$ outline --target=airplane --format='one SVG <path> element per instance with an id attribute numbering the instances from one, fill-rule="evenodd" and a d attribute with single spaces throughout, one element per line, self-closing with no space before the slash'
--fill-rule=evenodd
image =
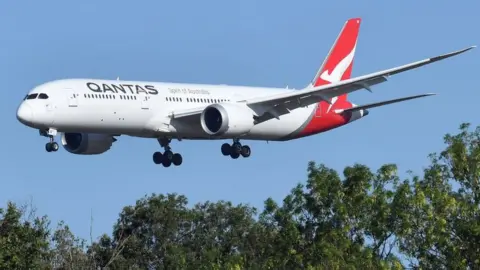
<path id="1" fill-rule="evenodd" d="M 302 89 L 224 85 L 156 82 L 92 79 L 60 79 L 44 83 L 32 89 L 24 98 L 17 109 L 16 116 L 20 123 L 39 131 L 40 135 L 50 138 L 44 149 L 48 152 L 55 152 L 60 148 L 55 139 L 58 133 L 64 149 L 70 153 L 82 155 L 101 154 L 109 150 L 120 135 L 157 139 L 164 152 L 157 151 L 153 155 L 153 162 L 167 167 L 181 165 L 183 161 L 182 154 L 172 152 L 171 140 L 232 140 L 232 144 L 226 143 L 221 144 L 221 153 L 234 159 L 251 156 L 251 148 L 240 140 L 287 141 L 325 132 L 348 124 L 369 115 L 369 109 L 403 101 L 434 95 L 429 93 L 362 105 L 357 105 L 348 100 L 348 94 L 365 89 L 371 92 L 372 86 L 386 82 L 388 77 L 466 52 L 475 46 L 384 70 L 352 78 L 351 73 L 362 18 L 351 18 L 346 21 L 323 62 L 311 82 Z"/>

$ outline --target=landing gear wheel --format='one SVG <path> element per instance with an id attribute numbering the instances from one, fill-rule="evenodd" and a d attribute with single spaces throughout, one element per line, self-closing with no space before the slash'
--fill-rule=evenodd
<path id="1" fill-rule="evenodd" d="M 153 155 L 153 162 L 158 165 L 159 164 L 161 164 L 163 159 L 163 154 L 160 152 L 155 152 Z"/>
<path id="2" fill-rule="evenodd" d="M 177 153 L 173 153 L 170 146 L 171 139 L 167 138 L 157 138 L 158 142 L 159 142 L 161 147 L 165 149 L 165 151 L 163 154 L 160 152 L 155 152 L 153 156 L 154 163 L 157 164 L 161 164 L 165 167 L 169 167 L 173 164 L 175 166 L 179 166 L 182 164 L 183 160 L 181 154 Z"/>
<path id="3" fill-rule="evenodd" d="M 51 145 L 52 151 L 54 152 L 58 151 L 59 147 L 58 143 L 56 142 L 52 142 Z"/>
<path id="4" fill-rule="evenodd" d="M 173 156 L 174 156 L 173 152 L 169 150 L 165 151 L 163 155 L 164 159 L 171 161 L 173 160 Z"/>
<path id="5" fill-rule="evenodd" d="M 178 153 L 174 153 L 172 158 L 172 162 L 175 166 L 179 166 L 181 165 L 183 160 L 182 156 Z"/>
<path id="6" fill-rule="evenodd" d="M 162 161 L 162 165 L 165 167 L 170 167 L 172 163 L 172 161 L 168 159 L 163 159 Z"/>
<path id="7" fill-rule="evenodd" d="M 251 150 L 249 146 L 247 145 L 245 145 L 241 147 L 241 154 L 244 158 L 248 158 L 251 154 Z"/>
<path id="8" fill-rule="evenodd" d="M 163 156 L 162 165 L 165 167 L 169 167 L 171 166 L 174 154 L 173 155 L 172 151 L 168 150 L 164 152 Z"/>
<path id="9" fill-rule="evenodd" d="M 50 142 L 45 145 L 45 148 L 48 153 L 49 152 L 54 152 L 58 151 L 59 147 L 58 143 L 54 142 Z"/>
<path id="10" fill-rule="evenodd" d="M 46 143 L 45 148 L 46 151 L 48 152 L 52 152 L 51 143 Z"/>
<path id="11" fill-rule="evenodd" d="M 232 151 L 232 146 L 230 144 L 226 143 L 223 143 L 221 147 L 221 151 L 224 156 L 229 156 Z"/>
<path id="12" fill-rule="evenodd" d="M 233 153 L 240 154 L 242 149 L 242 145 L 240 143 L 236 142 L 232 144 L 231 148 L 231 152 Z"/>
<path id="13" fill-rule="evenodd" d="M 234 139 L 232 144 L 230 145 L 226 143 L 222 144 L 221 149 L 223 155 L 225 156 L 229 156 L 233 159 L 237 159 L 241 156 L 245 158 L 246 158 L 250 157 L 251 153 L 251 148 L 247 145 L 242 145 L 237 137 L 236 139 Z"/>

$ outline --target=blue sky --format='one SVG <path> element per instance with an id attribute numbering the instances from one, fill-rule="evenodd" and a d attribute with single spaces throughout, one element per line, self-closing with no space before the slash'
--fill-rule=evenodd
<path id="1" fill-rule="evenodd" d="M 3 174 L 0 192 L 0 206 L 11 200 L 21 203 L 32 199 L 40 214 L 48 214 L 54 223 L 64 219 L 76 234 L 88 239 L 92 210 L 94 238 L 104 232 L 109 233 L 123 206 L 132 204 L 146 194 L 174 192 L 187 195 L 191 204 L 202 201 L 230 200 L 236 203 L 248 203 L 261 209 L 267 196 L 280 201 L 298 182 L 305 182 L 308 160 L 320 162 L 339 170 L 356 162 L 364 163 L 376 170 L 383 163 L 397 163 L 402 173 L 410 169 L 419 174 L 428 161 L 426 154 L 443 149 L 443 134 L 456 131 L 459 124 L 464 121 L 479 125 L 477 110 L 480 52 L 478 48 L 465 54 L 419 69 L 391 77 L 389 82 L 375 87 L 372 94 L 362 90 L 349 96 L 350 100 L 360 104 L 427 92 L 437 92 L 436 96 L 370 110 L 369 116 L 350 125 L 319 135 L 284 143 L 248 142 L 252 149 L 251 158 L 234 160 L 222 156 L 220 150 L 221 142 L 182 141 L 172 143 L 174 151 L 182 153 L 184 161 L 181 167 L 164 168 L 153 164 L 151 154 L 160 148 L 156 140 L 120 137 L 110 152 L 97 156 L 75 156 L 62 149 L 55 153 L 46 153 L 43 148 L 48 139 L 39 136 L 38 132 L 21 125 L 15 118 L 16 109 L 23 96 L 34 86 L 50 80 L 73 77 L 162 81 L 285 87 L 301 88 L 310 81 L 329 49 L 346 19 L 359 16 L 363 19 L 353 72 L 356 76 L 422 59 L 480 43 L 478 16 L 480 2 L 471 0 L 455 6 L 451 1 L 272 1 L 246 0 L 234 3 L 230 1 L 87 1 L 69 2 L 56 0 L 52 1 L 3 1 L 0 5 L 0 74 L 3 97 L 0 101 L 3 145 L 0 155 L 0 166 Z"/>

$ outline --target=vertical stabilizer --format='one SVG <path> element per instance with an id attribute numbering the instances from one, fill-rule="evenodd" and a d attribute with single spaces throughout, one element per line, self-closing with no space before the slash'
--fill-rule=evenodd
<path id="1" fill-rule="evenodd" d="M 351 74 L 353 65 L 358 36 L 361 22 L 361 18 L 353 18 L 346 21 L 340 33 L 334 43 L 325 59 L 308 87 L 314 87 L 337 82 L 351 78 Z M 341 96 L 337 99 L 346 99 L 346 95 Z"/>

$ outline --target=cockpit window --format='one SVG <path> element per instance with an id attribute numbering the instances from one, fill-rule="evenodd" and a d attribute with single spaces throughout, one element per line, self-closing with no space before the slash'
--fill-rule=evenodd
<path id="1" fill-rule="evenodd" d="M 38 96 L 39 99 L 48 99 L 48 95 L 44 93 L 40 93 Z"/>
<path id="2" fill-rule="evenodd" d="M 38 94 L 36 93 L 28 95 L 27 95 L 26 99 L 35 99 L 36 98 Z"/>

